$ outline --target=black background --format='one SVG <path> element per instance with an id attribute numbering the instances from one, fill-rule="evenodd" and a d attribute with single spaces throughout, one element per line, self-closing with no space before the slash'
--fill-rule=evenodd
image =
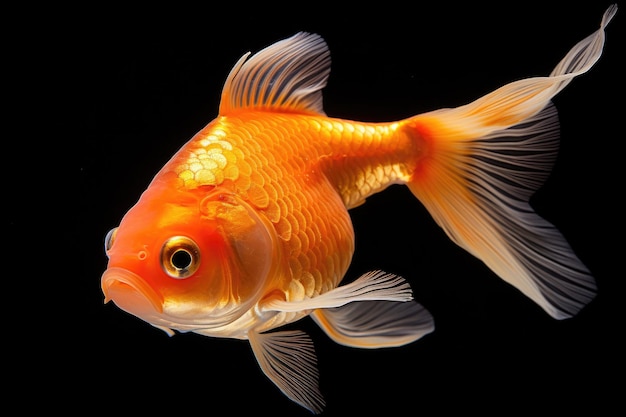
<path id="1" fill-rule="evenodd" d="M 102 239 L 137 199 L 159 168 L 196 132 L 216 116 L 223 81 L 238 57 L 303 30 L 324 36 L 331 50 L 332 70 L 323 98 L 328 116 L 368 121 L 394 120 L 433 109 L 462 105 L 510 81 L 529 76 L 546 75 L 575 43 L 596 30 L 608 2 L 582 1 L 563 8 L 521 2 L 494 8 L 472 2 L 459 7 L 452 4 L 397 6 L 390 4 L 339 9 L 319 5 L 247 6 L 239 3 L 190 6 L 154 5 L 141 9 L 104 4 L 83 9 L 38 10 L 45 29 L 38 34 L 29 72 L 42 89 L 30 101 L 31 116 L 47 123 L 44 131 L 30 132 L 52 144 L 50 176 L 61 174 L 61 181 L 37 183 L 38 191 L 53 190 L 53 201 L 45 200 L 59 212 L 42 220 L 57 231 L 39 250 L 53 255 L 52 263 L 31 262 L 30 268 L 44 267 L 39 279 L 47 302 L 19 341 L 29 341 L 39 352 L 24 363 L 36 363 L 23 386 L 36 398 L 53 392 L 46 404 L 49 410 L 95 412 L 175 412 L 179 415 L 256 414 L 303 416 L 310 414 L 282 395 L 262 374 L 246 342 L 183 334 L 171 337 L 109 304 L 103 305 L 99 279 L 106 266 Z M 562 147 L 553 174 L 531 202 L 539 213 L 559 227 L 581 259 L 596 276 L 600 295 L 575 318 L 557 322 L 449 240 L 405 187 L 395 186 L 369 199 L 366 204 L 352 211 L 357 243 L 350 279 L 376 268 L 406 276 L 417 300 L 429 309 L 437 322 L 435 332 L 410 345 L 396 349 L 360 350 L 333 344 L 307 317 L 296 325 L 312 335 L 318 355 L 322 390 L 327 402 L 325 415 L 380 414 L 438 415 L 455 411 L 509 415 L 511 411 L 533 410 L 554 412 L 621 409 L 624 365 L 622 268 L 623 248 L 623 95 L 624 9 L 609 24 L 604 55 L 590 72 L 576 79 L 554 99 L 562 121 Z M 9 225 L 20 232 L 22 218 L 16 214 Z"/>

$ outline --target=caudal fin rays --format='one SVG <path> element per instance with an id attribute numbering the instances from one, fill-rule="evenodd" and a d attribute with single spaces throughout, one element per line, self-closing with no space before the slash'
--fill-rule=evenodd
<path id="1" fill-rule="evenodd" d="M 467 105 L 452 109 L 444 109 L 410 118 L 407 125 L 430 147 L 420 166 L 407 184 L 453 241 L 480 259 L 504 280 L 510 283 L 536 302 L 553 317 L 561 319 L 573 316 L 594 298 L 596 290 L 595 280 L 557 229 L 535 213 L 528 200 L 549 175 L 558 149 L 559 130 L 557 113 L 550 100 L 575 77 L 589 70 L 600 57 L 604 42 L 604 29 L 616 12 L 616 6 L 612 6 L 604 14 L 600 29 L 576 44 L 554 69 L 549 77 L 536 77 L 510 83 Z"/>

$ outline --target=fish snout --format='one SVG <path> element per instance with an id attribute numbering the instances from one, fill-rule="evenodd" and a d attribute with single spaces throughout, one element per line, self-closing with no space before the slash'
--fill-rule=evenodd
<path id="1" fill-rule="evenodd" d="M 123 268 L 117 267 L 113 267 L 106 270 L 103 274 L 101 280 L 101 286 L 104 296 L 104 303 L 112 301 L 120 308 L 130 313 L 141 317 L 142 312 L 147 313 L 148 311 L 162 313 L 163 309 L 164 297 L 138 275 L 133 272 Z"/>

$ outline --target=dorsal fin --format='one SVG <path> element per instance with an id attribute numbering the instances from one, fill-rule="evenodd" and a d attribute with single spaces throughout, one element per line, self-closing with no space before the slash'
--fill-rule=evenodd
<path id="1" fill-rule="evenodd" d="M 278 111 L 324 114 L 321 89 L 325 86 L 330 70 L 330 54 L 326 43 L 318 34 L 300 32 L 291 37 L 277 42 L 256 53 L 248 60 L 250 52 L 243 55 L 230 72 L 225 83 L 222 94 L 219 114 L 224 115 L 238 109 Z"/>

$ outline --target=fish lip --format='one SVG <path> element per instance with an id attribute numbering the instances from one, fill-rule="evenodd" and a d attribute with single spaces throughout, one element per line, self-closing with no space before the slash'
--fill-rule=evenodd
<path id="1" fill-rule="evenodd" d="M 153 308 L 159 313 L 163 313 L 164 297 L 138 275 L 133 272 L 123 268 L 117 267 L 109 267 L 103 274 L 101 280 L 101 287 L 105 297 L 104 302 L 105 304 L 112 300 L 119 305 L 121 300 L 116 301 L 116 297 L 110 294 L 116 293 L 120 296 L 138 294 L 148 301 Z"/>

